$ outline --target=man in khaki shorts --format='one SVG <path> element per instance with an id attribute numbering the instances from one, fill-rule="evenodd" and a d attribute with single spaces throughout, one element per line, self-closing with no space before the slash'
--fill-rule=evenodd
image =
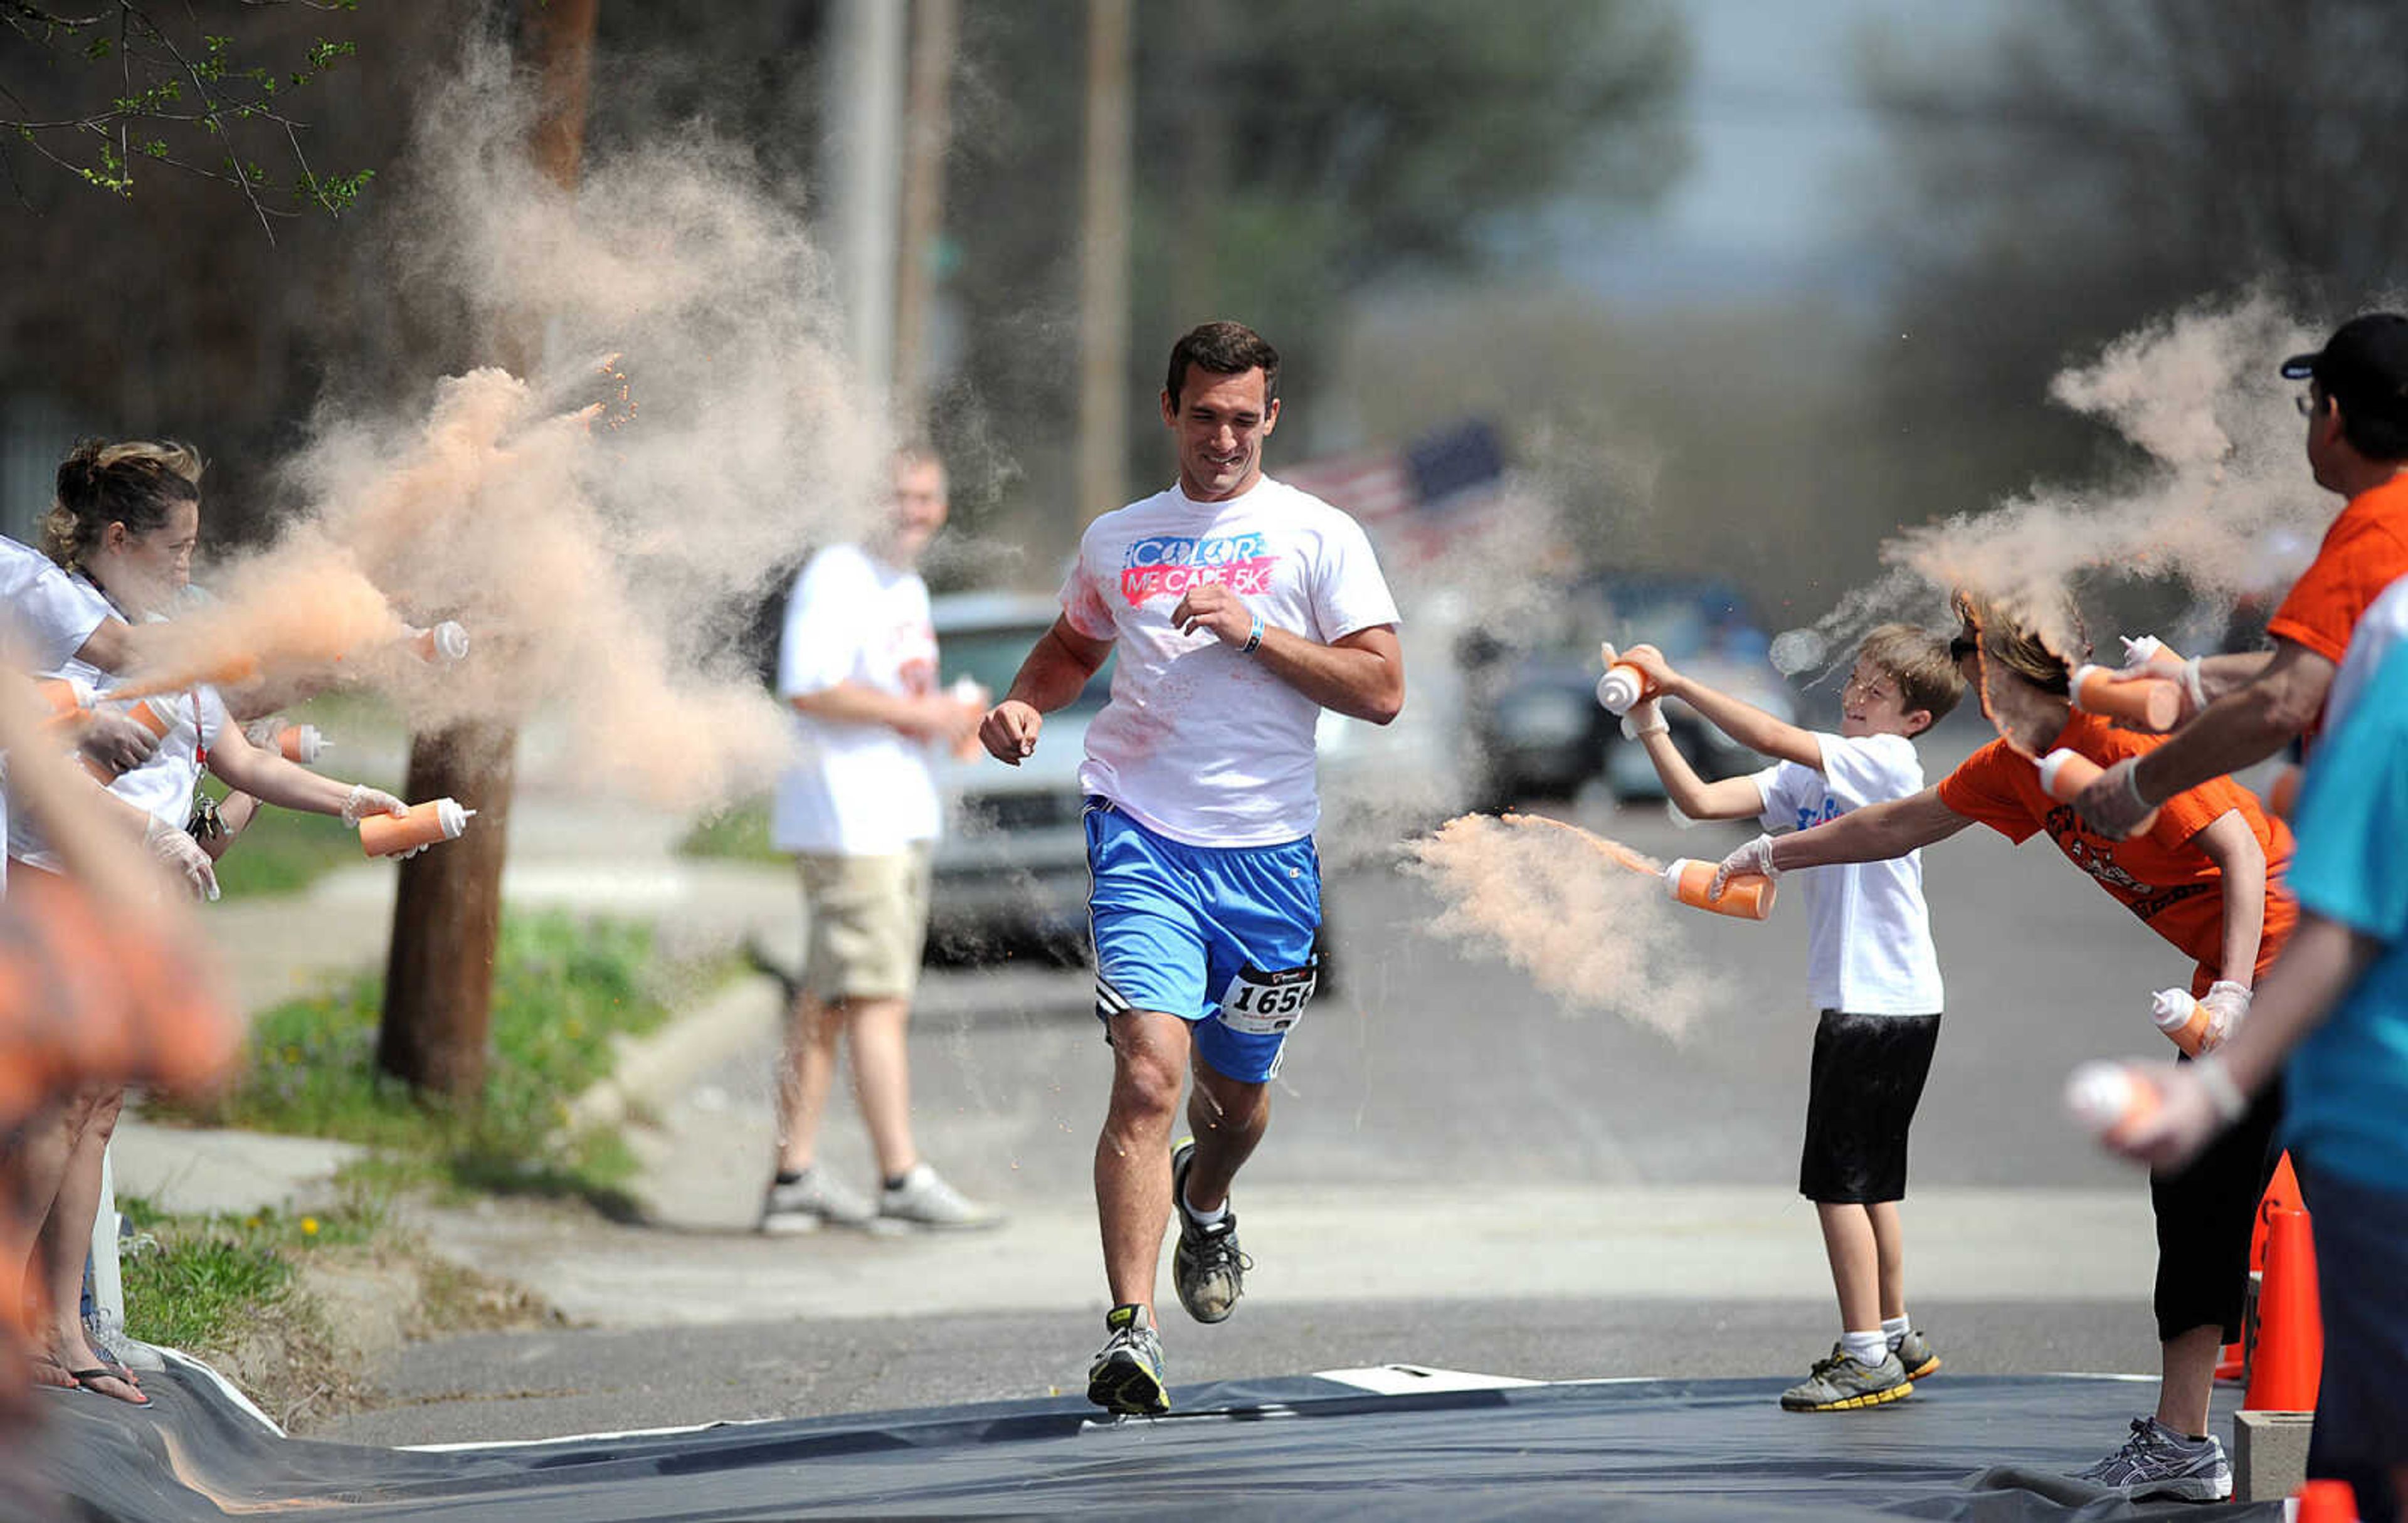
<path id="1" fill-rule="evenodd" d="M 925 585 L 913 568 L 948 514 L 944 467 L 930 451 L 908 447 L 894 457 L 892 514 L 866 543 L 829 545 L 808 561 L 790 592 L 781 647 L 778 695 L 794 711 L 802 756 L 780 780 L 772 818 L 772 841 L 797 857 L 808 922 L 807 961 L 794 1003 L 778 1098 L 778 1157 L 758 1225 L 765 1233 L 805 1232 L 824 1225 L 964 1228 L 994 1225 L 1000 1215 L 961 1196 L 919 1156 L 910 1124 L 907 1028 L 928 913 L 931 845 L 939 829 L 939 809 L 928 765 L 931 747 L 965 740 L 980 721 L 983 700 L 963 702 L 939 691 L 936 644 Z M 875 1203 L 815 1163 L 815 1152 L 841 1037 L 849 1038 L 854 1092 L 882 1174 Z"/>

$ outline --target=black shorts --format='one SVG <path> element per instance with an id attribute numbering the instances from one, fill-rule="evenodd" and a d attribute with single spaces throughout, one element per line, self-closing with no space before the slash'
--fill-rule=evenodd
<path id="1" fill-rule="evenodd" d="M 2158 1253 L 2153 1303 L 2161 1343 L 2206 1324 L 2219 1327 L 2224 1343 L 2240 1339 L 2257 1209 L 2280 1153 L 2273 1141 L 2283 1111 L 2282 1084 L 2278 1081 L 2264 1087 L 2239 1122 L 2224 1132 L 2184 1170 L 2172 1175 L 2152 1171 L 2150 1184 Z"/>
<path id="2" fill-rule="evenodd" d="M 1905 1193 L 1909 1128 L 1933 1057 L 1940 1015 L 1864 1015 L 1827 1010 L 1821 1013 L 1813 1043 L 1799 1192 L 1818 1203 L 1878 1203 L 1900 1200 Z"/>

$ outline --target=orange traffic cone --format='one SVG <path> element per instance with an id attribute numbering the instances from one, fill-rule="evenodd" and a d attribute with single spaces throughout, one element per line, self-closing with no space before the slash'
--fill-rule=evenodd
<path id="1" fill-rule="evenodd" d="M 2320 1380 L 2322 1338 L 2310 1218 L 2305 1211 L 2270 1210 L 2267 1264 L 2259 1303 L 2258 1331 L 2243 1408 L 2262 1411 L 2314 1412 Z"/>
<path id="2" fill-rule="evenodd" d="M 2287 1151 L 2281 1154 L 2261 1199 L 2255 1219 L 2249 1266 L 2254 1287 L 2260 1280 L 2264 1267 L 2270 1209 L 2305 1210 L 2300 1191 Z M 2218 1381 L 2240 1382 L 2246 1378 L 2249 1344 L 2254 1341 L 2254 1308 L 2249 1328 L 2245 1328 L 2241 1341 L 2223 1345 L 2214 1376 Z"/>
<path id="3" fill-rule="evenodd" d="M 2292 1513 L 2296 1523 L 2357 1523 L 2360 1516 L 2353 1489 L 2347 1482 L 2335 1479 L 2313 1479 L 2307 1481 L 2294 1496 L 2296 1506 Z"/>

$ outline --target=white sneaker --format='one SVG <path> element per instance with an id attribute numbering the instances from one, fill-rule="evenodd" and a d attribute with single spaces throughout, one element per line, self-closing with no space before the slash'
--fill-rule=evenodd
<path id="1" fill-rule="evenodd" d="M 824 1225 L 860 1228 L 872 1225 L 878 1214 L 867 1200 L 816 1166 L 805 1170 L 799 1179 L 783 1185 L 773 1181 L 766 1194 L 757 1230 L 768 1235 L 788 1235 L 812 1231 Z"/>
<path id="2" fill-rule="evenodd" d="M 882 1220 L 942 1229 L 973 1229 L 999 1226 L 1004 1219 L 1002 1213 L 964 1197 L 924 1161 L 913 1166 L 898 1185 L 882 1189 L 877 1213 Z"/>

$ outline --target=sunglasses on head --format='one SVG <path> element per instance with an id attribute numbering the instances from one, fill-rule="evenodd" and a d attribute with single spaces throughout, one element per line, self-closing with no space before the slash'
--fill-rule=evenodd
<path id="1" fill-rule="evenodd" d="M 1975 654 L 1979 647 L 1978 637 L 1960 633 L 1950 640 L 1948 648 L 1951 662 L 1960 662 L 1968 656 Z"/>

